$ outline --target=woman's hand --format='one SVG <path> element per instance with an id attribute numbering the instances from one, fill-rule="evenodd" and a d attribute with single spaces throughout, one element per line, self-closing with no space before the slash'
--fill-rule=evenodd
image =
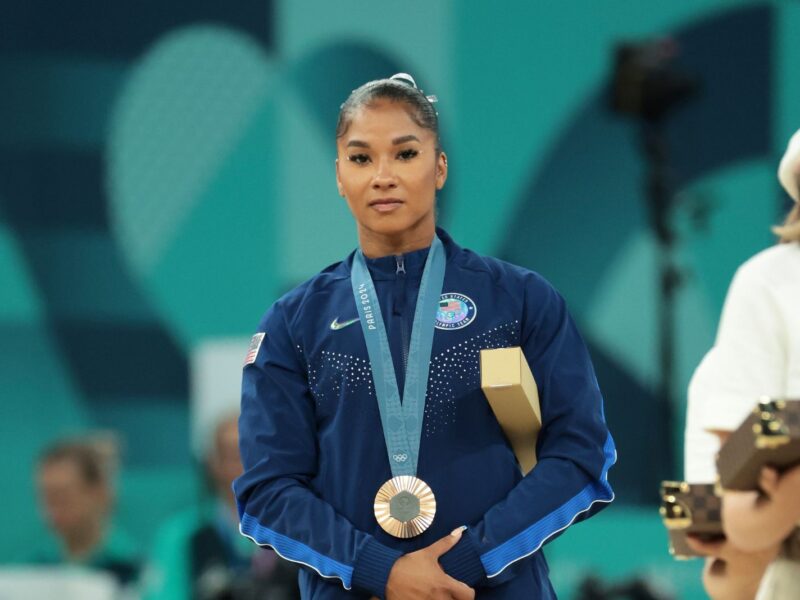
<path id="1" fill-rule="evenodd" d="M 763 468 L 759 480 L 759 485 L 763 491 L 786 516 L 788 521 L 793 525 L 800 519 L 800 464 L 780 474 L 775 469 L 768 467 Z"/>
<path id="2" fill-rule="evenodd" d="M 741 549 L 751 552 L 765 550 L 782 541 L 791 533 L 800 518 L 800 465 L 779 475 L 775 469 L 764 467 L 760 475 L 759 484 L 764 493 L 726 491 L 723 497 L 723 526 L 730 541 Z"/>
<path id="3" fill-rule="evenodd" d="M 703 583 L 706 591 L 713 600 L 752 600 L 755 596 L 764 573 L 768 565 L 777 555 L 780 548 L 780 543 L 755 553 L 743 552 L 727 540 L 708 542 L 689 535 L 687 542 L 692 549 L 707 558 L 703 574 Z"/>
<path id="4" fill-rule="evenodd" d="M 386 588 L 386 600 L 473 600 L 475 596 L 474 590 L 465 584 L 447 575 L 442 569 L 438 561 L 439 557 L 452 548 L 460 540 L 463 530 L 459 528 L 426 548 L 404 555 L 396 561 L 390 573 Z"/>

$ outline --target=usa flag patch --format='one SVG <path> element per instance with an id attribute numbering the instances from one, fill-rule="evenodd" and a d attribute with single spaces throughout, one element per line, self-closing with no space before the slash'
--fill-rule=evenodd
<path id="1" fill-rule="evenodd" d="M 261 345 L 265 335 L 266 334 L 262 332 L 254 335 L 251 340 L 246 357 L 244 362 L 244 366 L 246 366 L 254 363 L 256 359 Z"/>

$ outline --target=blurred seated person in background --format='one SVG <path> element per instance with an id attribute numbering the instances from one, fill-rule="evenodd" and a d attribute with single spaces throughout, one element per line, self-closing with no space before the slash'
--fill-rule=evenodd
<path id="1" fill-rule="evenodd" d="M 710 482 L 716 479 L 715 456 L 720 443 L 748 416 L 760 396 L 800 400 L 800 204 L 800 134 L 799 130 L 791 140 L 778 172 L 780 182 L 795 202 L 783 226 L 774 229 L 782 242 L 757 254 L 739 268 L 728 291 L 715 344 L 699 366 L 690 384 L 687 416 L 685 476 L 689 482 Z M 717 544 L 693 542 L 696 549 L 712 557 L 707 562 L 703 583 L 712 598 L 731 599 L 787 600 L 800 598 L 800 552 L 794 531 L 800 517 L 800 466 L 780 474 L 766 467 L 762 472 L 759 492 L 726 491 L 723 496 L 723 525 L 728 540 Z"/>
<path id="2" fill-rule="evenodd" d="M 115 497 L 114 483 L 117 459 L 116 446 L 112 440 L 84 438 L 59 441 L 45 450 L 39 459 L 36 478 L 44 518 L 58 540 L 34 555 L 33 562 L 45 565 L 78 565 L 111 573 L 121 585 L 133 584 L 139 572 L 139 555 L 133 542 L 110 523 Z"/>
<path id="3" fill-rule="evenodd" d="M 237 415 L 230 415 L 218 421 L 205 458 L 205 474 L 211 497 L 193 508 L 172 518 L 160 528 L 145 580 L 145 600 L 290 600 L 299 599 L 296 567 L 276 555 L 271 549 L 258 547 L 239 534 L 238 515 L 232 489 L 232 481 L 242 473 L 242 465 L 239 457 Z"/>

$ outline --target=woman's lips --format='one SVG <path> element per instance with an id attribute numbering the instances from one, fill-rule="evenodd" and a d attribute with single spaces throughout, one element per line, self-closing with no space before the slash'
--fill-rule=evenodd
<path id="1" fill-rule="evenodd" d="M 392 198 L 387 199 L 382 199 L 373 201 L 369 203 L 369 206 L 378 212 L 382 213 L 386 213 L 391 212 L 398 209 L 403 203 L 403 201 L 398 199 Z"/>

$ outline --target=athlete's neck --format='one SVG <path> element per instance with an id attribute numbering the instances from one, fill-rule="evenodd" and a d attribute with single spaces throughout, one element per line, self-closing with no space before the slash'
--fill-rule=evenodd
<path id="1" fill-rule="evenodd" d="M 403 254 L 430 247 L 435 234 L 435 223 L 431 226 L 404 232 L 393 235 L 380 234 L 359 226 L 358 231 L 360 246 L 365 257 L 373 259 L 386 256 Z"/>

